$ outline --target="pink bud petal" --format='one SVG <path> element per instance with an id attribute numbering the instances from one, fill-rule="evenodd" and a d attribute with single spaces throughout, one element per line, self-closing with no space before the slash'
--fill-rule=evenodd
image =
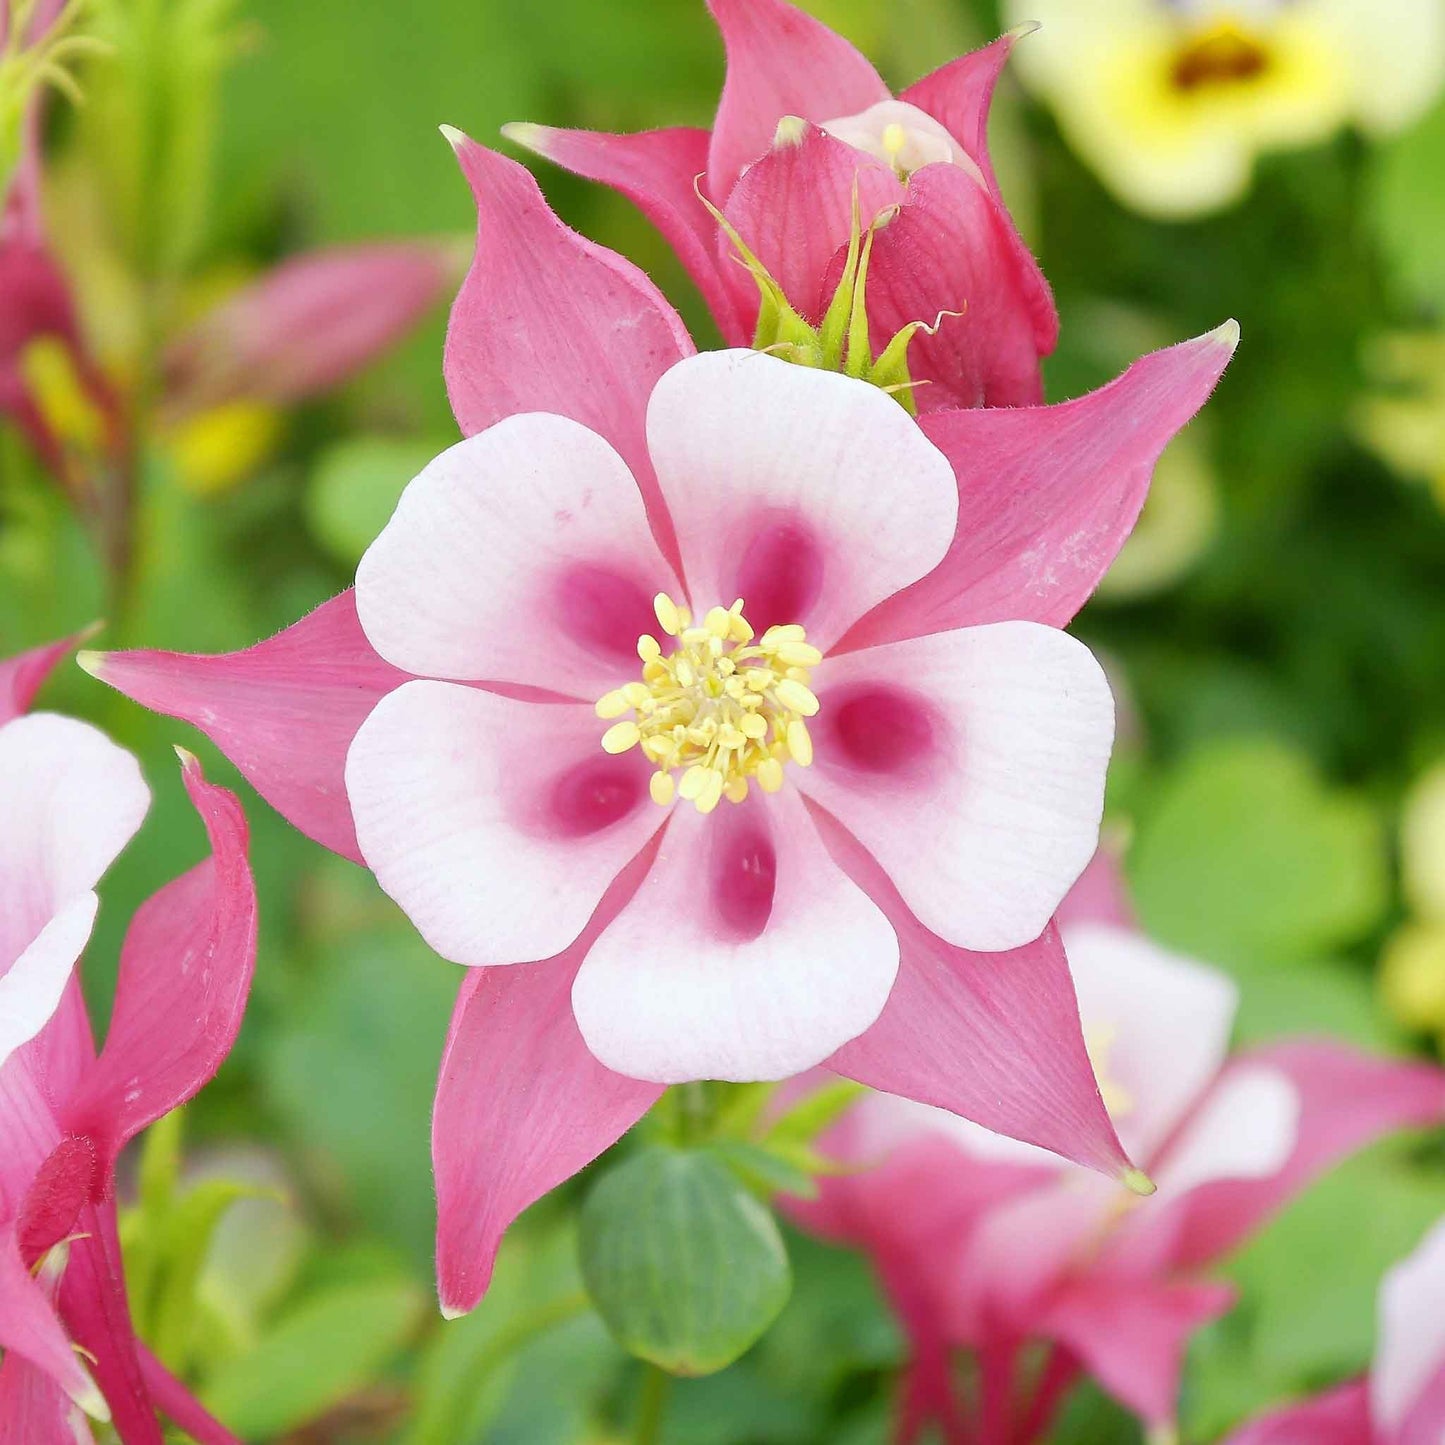
<path id="1" fill-rule="evenodd" d="M 769 151 L 779 120 L 793 115 L 816 123 L 862 111 L 892 96 L 872 65 L 847 41 L 814 18 L 782 0 L 709 0 L 709 6 L 720 28 L 727 51 L 727 74 L 713 130 L 708 169 L 709 193 L 716 198 L 728 196 L 743 169 Z"/>
<path id="2" fill-rule="evenodd" d="M 236 653 L 209 657 L 147 650 L 81 655 L 82 665 L 100 679 L 149 709 L 188 722 L 204 731 L 268 801 L 301 831 L 341 855 L 361 862 L 343 780 L 346 753 L 358 728 L 382 696 L 409 679 L 375 654 L 358 623 L 353 592 L 347 590 L 274 637 Z"/>
<path id="3" fill-rule="evenodd" d="M 1155 462 L 1171 438 L 1203 405 L 1233 352 L 1238 333 L 1232 322 L 1204 336 L 1146 356 L 1108 386 L 1079 399 L 1050 407 L 944 411 L 923 418 L 923 429 L 951 460 L 961 488 L 958 527 L 948 556 L 928 577 L 881 605 L 850 631 L 839 647 L 849 648 L 985 622 L 1023 618 L 1063 627 L 1083 605 L 1129 535 L 1147 493 Z"/>
<path id="4" fill-rule="evenodd" d="M 454 263 L 449 247 L 422 241 L 329 248 L 288 258 L 257 281 L 227 299 L 176 340 L 167 358 L 170 409 L 185 414 L 242 397 L 289 404 L 335 388 L 395 344 L 441 299 L 453 280 Z"/>
<path id="5" fill-rule="evenodd" d="M 441 1308 L 450 1317 L 472 1310 L 487 1290 L 501 1236 L 521 1211 L 588 1164 L 639 1120 L 663 1092 L 660 1086 L 624 1078 L 601 1065 L 587 1049 L 572 1017 L 571 988 L 577 970 L 596 937 L 632 896 L 656 852 L 651 847 L 626 870 L 600 904 L 585 931 L 566 951 L 547 962 L 473 970 L 462 987 L 442 1063 L 433 1122 L 433 1157 L 438 1198 L 437 1255 Z"/>
<path id="6" fill-rule="evenodd" d="M 123 1147 L 145 1127 L 193 1097 L 213 1077 L 233 1045 L 248 999 L 256 953 L 256 903 L 254 883 L 246 858 L 247 826 L 238 800 L 226 789 L 205 783 L 198 762 L 187 753 L 182 759 L 185 787 L 206 828 L 212 856 L 160 890 L 138 909 L 123 944 L 113 1017 L 104 1048 L 62 1115 L 67 1132 L 95 1141 L 101 1170 L 109 1171 Z"/>
<path id="7" fill-rule="evenodd" d="M 0 726 L 27 711 L 40 688 L 61 659 L 76 646 L 85 634 L 76 634 L 57 642 L 44 645 L 6 659 L 0 659 Z"/>

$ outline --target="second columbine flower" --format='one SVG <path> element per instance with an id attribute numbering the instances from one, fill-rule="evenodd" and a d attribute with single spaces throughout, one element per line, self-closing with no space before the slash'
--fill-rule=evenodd
<path id="1" fill-rule="evenodd" d="M 647 410 L 645 441 L 656 484 L 652 509 L 624 460 L 595 432 L 555 414 L 516 415 L 448 450 L 416 479 L 358 571 L 357 610 L 369 641 L 388 662 L 416 676 L 377 705 L 350 748 L 345 776 L 364 858 L 437 951 L 460 963 L 483 966 L 552 958 L 574 942 L 607 895 L 614 915 L 591 946 L 573 987 L 574 1015 L 592 1053 L 619 1073 L 655 1081 L 780 1078 L 819 1063 L 878 1019 L 898 973 L 899 941 L 876 892 L 894 890 L 921 924 L 959 948 L 1006 951 L 1036 939 L 1094 847 L 1114 718 L 1103 673 L 1083 646 L 1056 629 L 1019 621 L 849 643 L 852 625 L 940 564 L 953 539 L 959 503 L 951 465 L 892 398 L 865 383 L 737 350 L 689 357 L 661 376 Z M 887 880 L 863 878 L 827 839 L 847 833 L 879 864 Z"/>

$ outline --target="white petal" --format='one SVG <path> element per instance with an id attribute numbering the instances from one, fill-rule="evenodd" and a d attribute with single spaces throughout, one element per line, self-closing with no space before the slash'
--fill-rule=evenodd
<path id="1" fill-rule="evenodd" d="M 637 674 L 636 640 L 654 625 L 650 599 L 677 583 L 652 540 L 639 490 L 626 465 L 606 441 L 576 422 L 550 414 L 530 413 L 511 417 L 441 453 L 405 490 L 392 518 L 358 566 L 356 596 L 359 618 L 370 642 L 386 660 L 414 675 L 519 684 L 589 700 Z"/>
<path id="2" fill-rule="evenodd" d="M 1238 988 L 1226 975 L 1161 948 L 1134 931 L 1104 924 L 1075 924 L 1062 930 L 1085 1033 L 1120 1139 L 1131 1158 L 1145 1165 L 1217 1074 L 1225 1060 L 1238 999 Z"/>
<path id="3" fill-rule="evenodd" d="M 1445 1220 L 1432 1229 L 1414 1253 L 1387 1273 L 1380 1289 L 1378 1339 L 1370 1386 L 1372 1416 L 1382 1432 L 1400 1428 L 1434 1376 L 1445 1367 Z"/>
<path id="4" fill-rule="evenodd" d="M 829 372 L 797 366 L 759 352 L 737 350 L 701 353 L 674 366 L 659 380 L 648 409 L 649 449 L 676 528 L 691 598 L 697 610 L 743 598 L 754 627 L 797 622 L 808 628 L 810 640 L 825 648 L 874 605 L 926 574 L 941 560 L 951 542 L 957 515 L 957 487 L 952 468 L 899 403 L 875 386 Z"/>
<path id="5" fill-rule="evenodd" d="M 1206 1183 L 1222 1180 L 1266 1178 L 1284 1167 L 1295 1147 L 1301 1106 L 1298 1093 L 1288 1076 L 1277 1070 L 1262 1066 L 1234 1068 L 1215 1088 L 1169 1146 L 1154 1177 L 1161 1197 L 1178 1195 Z"/>
<path id="6" fill-rule="evenodd" d="M 611 882 L 666 818 L 647 796 L 648 766 L 637 753 L 611 758 L 600 749 L 602 727 L 590 707 L 526 703 L 450 683 L 416 680 L 385 696 L 363 724 L 347 755 L 346 782 L 362 854 L 382 885 L 436 951 L 454 962 L 474 966 L 543 960 L 559 953 L 577 937 Z"/>
<path id="7" fill-rule="evenodd" d="M 882 865 L 920 922 L 951 944 L 971 950 L 1002 951 L 1037 938 L 1094 851 L 1102 810 L 1104 779 L 1113 733 L 1113 701 L 1102 671 L 1084 646 L 1060 631 L 1027 622 L 1007 622 L 937 634 L 826 659 L 813 678 L 822 709 L 811 722 L 815 765 L 794 775 L 800 787 L 841 820 Z"/>
<path id="8" fill-rule="evenodd" d="M 666 1083 L 712 1078 L 742 1081 L 783 1078 L 814 1066 L 875 1022 L 887 999 L 898 968 L 898 939 L 883 914 L 833 863 L 797 795 L 788 789 L 766 800 L 756 793 L 746 803 L 705 816 L 684 805 L 677 806 L 654 865 L 636 896 L 592 947 L 573 985 L 573 1011 L 588 1047 L 607 1066 L 630 1077 Z"/>

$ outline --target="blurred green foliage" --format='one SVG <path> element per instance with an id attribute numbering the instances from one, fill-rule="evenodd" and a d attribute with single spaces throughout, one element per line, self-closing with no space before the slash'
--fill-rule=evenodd
<path id="1" fill-rule="evenodd" d="M 1181 573 L 1086 610 L 1077 630 L 1108 658 L 1129 708 L 1111 792 L 1142 919 L 1162 941 L 1228 968 L 1243 983 L 1242 1038 L 1325 1029 L 1376 1047 L 1406 1047 L 1378 1009 L 1371 972 L 1384 933 L 1401 915 L 1389 840 L 1407 783 L 1445 748 L 1445 523 L 1431 498 L 1363 450 L 1347 428 L 1369 340 L 1393 327 L 1445 325 L 1445 107 L 1381 151 L 1348 136 L 1323 150 L 1270 158 L 1244 206 L 1196 225 L 1156 226 L 1119 209 L 1064 146 L 1050 120 L 1005 85 L 994 130 L 999 169 L 1058 294 L 1064 339 L 1047 372 L 1054 399 L 1101 383 L 1141 350 L 1239 317 L 1244 344 L 1192 440 L 1211 476 L 1211 534 Z M 639 1374 L 585 1302 L 571 1220 L 588 1178 L 536 1208 L 505 1246 L 492 1293 L 472 1318 L 443 1325 L 431 1307 L 428 1107 L 457 973 L 431 956 L 367 877 L 299 838 L 245 788 L 262 903 L 262 950 L 253 1006 L 234 1058 L 190 1113 L 186 1177 L 169 1135 L 149 1145 L 127 1234 L 142 1323 L 246 1438 L 460 1445 L 628 1438 Z M 556 0 L 546 7 L 450 0 L 426 8 L 329 0 L 195 0 L 191 42 L 166 30 L 157 0 L 110 9 L 113 46 L 156 74 L 144 114 L 97 76 L 90 109 L 61 125 L 109 161 L 111 230 L 146 275 L 243 259 L 255 267 L 307 244 L 380 235 L 470 233 L 472 206 L 435 126 L 446 121 L 490 142 L 502 122 L 523 118 L 622 129 L 707 120 L 722 76 L 721 53 L 700 0 Z M 292 417 L 286 444 L 240 487 L 200 498 L 158 454 L 143 472 L 137 595 L 103 642 L 216 651 L 253 642 L 339 589 L 416 464 L 456 438 L 440 379 L 441 317 L 345 393 Z M 1231 1265 L 1244 1303 L 1197 1342 L 1186 1404 L 1190 1441 L 1210 1441 L 1252 1407 L 1361 1368 L 1370 1354 L 1375 1284 L 1445 1203 L 1443 1162 L 1397 1143 L 1347 1167 L 1287 1212 Z M 674 1386 L 664 1438 L 672 1445 L 861 1445 L 886 1438 L 889 1380 L 902 1346 L 864 1266 L 853 1256 L 789 1235 L 795 1288 L 776 1325 L 731 1369 Z M 106 589 L 80 527 L 13 437 L 0 435 L 0 653 L 67 632 L 102 614 Z M 140 899 L 199 855 L 201 832 L 181 793 L 169 744 L 194 746 L 221 781 L 238 782 L 207 742 L 70 672 L 49 686 L 46 704 L 94 718 L 140 755 L 157 794 L 150 821 L 111 876 L 87 972 L 105 1000 L 124 923 Z M 985 0 L 812 0 L 810 6 L 870 49 L 901 82 L 996 31 Z M 659 238 L 621 201 L 550 171 L 543 184 L 566 219 L 645 265 L 709 339 L 699 304 Z M 1072 1401 L 1057 1438 L 1075 1445 L 1135 1438 L 1117 1410 L 1087 1389 Z M 254 1184 L 232 1223 L 220 1210 L 233 1174 Z M 194 68 L 224 72 L 215 107 L 199 102 Z M 788 1167 L 775 1156 L 730 1159 L 734 1176 Z"/>

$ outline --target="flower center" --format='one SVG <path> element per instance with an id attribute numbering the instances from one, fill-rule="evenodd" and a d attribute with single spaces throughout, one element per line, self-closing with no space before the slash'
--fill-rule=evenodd
<path id="1" fill-rule="evenodd" d="M 1271 60 L 1268 50 L 1255 39 L 1232 23 L 1225 22 L 1215 26 L 1195 36 L 1176 53 L 1171 66 L 1170 79 L 1175 89 L 1185 93 L 1254 80 L 1270 68 Z"/>
<path id="2" fill-rule="evenodd" d="M 983 177 L 976 164 L 962 149 L 943 125 L 922 110 L 906 102 L 892 100 L 880 102 L 857 114 L 822 122 L 820 128 L 835 138 L 887 164 L 901 180 L 906 180 L 916 171 L 927 165 L 942 163 L 958 165 L 982 183 Z"/>
<path id="3" fill-rule="evenodd" d="M 807 642 L 804 627 L 794 624 L 769 627 L 759 639 L 743 614 L 743 600 L 712 608 L 696 626 L 689 611 L 661 592 L 653 601 L 661 632 L 677 641 L 667 656 L 657 638 L 646 633 L 637 640 L 643 678 L 605 694 L 595 705 L 599 718 L 617 719 L 601 738 L 603 750 L 618 755 L 637 745 L 658 770 L 649 784 L 653 801 L 667 807 L 679 794 L 706 815 L 725 797 L 736 804 L 746 799 L 752 779 L 767 793 L 781 788 L 785 760 L 808 766 L 814 753 L 805 719 L 816 714 L 820 704 L 810 688 L 810 669 L 822 661 L 821 651 Z"/>

